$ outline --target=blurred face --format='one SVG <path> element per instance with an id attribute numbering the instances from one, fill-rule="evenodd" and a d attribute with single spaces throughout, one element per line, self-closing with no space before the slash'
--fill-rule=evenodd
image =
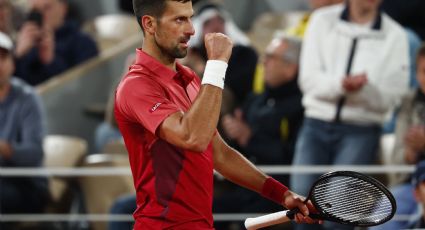
<path id="1" fill-rule="evenodd" d="M 350 5 L 353 6 L 353 9 L 357 9 L 362 12 L 366 12 L 377 11 L 382 1 L 383 0 L 350 0 Z"/>
<path id="2" fill-rule="evenodd" d="M 0 31 L 5 32 L 7 33 L 9 29 L 9 26 L 11 22 L 11 8 L 10 4 L 8 0 L 0 0 Z"/>
<path id="3" fill-rule="evenodd" d="M 0 48 L 0 88 L 4 87 L 7 84 L 9 84 L 9 80 L 11 76 L 14 71 L 14 67 L 12 55 L 7 51 L 3 49 Z"/>
<path id="4" fill-rule="evenodd" d="M 192 4 L 191 1 L 184 3 L 173 1 L 167 1 L 166 8 L 161 18 L 156 20 L 157 24 L 154 35 L 154 39 L 156 44 L 161 51 L 163 55 L 172 58 L 182 58 L 186 56 L 188 51 L 188 42 L 195 31 L 194 30 L 191 18 L 192 18 L 193 14 Z"/>
<path id="5" fill-rule="evenodd" d="M 32 5 L 32 8 L 38 10 L 43 16 L 43 25 L 54 30 L 58 29 L 59 28 L 63 25 L 67 11 L 67 7 L 66 3 L 65 3 L 60 0 L 31 0 Z"/>
<path id="6" fill-rule="evenodd" d="M 208 20 L 204 22 L 203 29 L 203 35 L 207 34 L 208 33 L 221 33 L 225 34 L 225 22 L 223 18 L 219 15 L 217 13 L 217 15 Z"/>
<path id="7" fill-rule="evenodd" d="M 312 10 L 315 10 L 322 7 L 337 3 L 341 2 L 343 1 L 333 0 L 309 0 L 309 3 Z"/>
<path id="8" fill-rule="evenodd" d="M 265 81 L 266 85 L 272 88 L 275 88 L 280 86 L 291 80 L 295 77 L 297 69 L 297 65 L 288 62 L 283 59 L 283 56 L 287 49 L 287 44 L 278 39 L 274 39 L 269 45 L 266 50 L 264 62 Z"/>
<path id="9" fill-rule="evenodd" d="M 422 56 L 417 59 L 417 80 L 419 84 L 419 86 L 422 92 L 425 93 L 425 56 Z"/>

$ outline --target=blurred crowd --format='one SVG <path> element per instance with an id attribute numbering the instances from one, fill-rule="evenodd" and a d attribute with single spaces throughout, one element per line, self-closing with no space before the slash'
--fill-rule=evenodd
<path id="1" fill-rule="evenodd" d="M 218 129 L 227 142 L 257 165 L 307 166 L 312 165 L 418 165 L 413 174 L 385 175 L 385 183 L 390 186 L 398 204 L 397 214 L 415 216 L 407 221 L 393 221 L 373 229 L 425 228 L 425 216 L 422 211 L 425 204 L 425 48 L 423 41 L 425 37 L 425 3 L 420 0 L 309 0 L 310 10 L 300 15 L 298 22 L 293 26 L 276 30 L 267 46 L 259 50 L 249 35 L 237 26 L 231 14 L 217 1 L 194 1 L 195 14 L 192 21 L 197 33 L 191 38 L 188 56 L 179 61 L 202 76 L 207 59 L 203 38 L 206 33 L 217 32 L 226 34 L 233 40 L 234 46 L 226 77 L 221 115 Z M 24 1 L 0 0 L 0 167 L 43 167 L 43 139 L 46 135 L 47 118 L 43 110 L 43 103 L 35 88 L 64 72 L 98 56 L 101 51 L 95 39 L 83 30 L 79 21 L 70 14 L 70 3 L 66 0 L 32 0 Z M 0 214 L 21 213 L 43 213 L 50 198 L 48 183 L 45 177 L 0 177 Z M 214 200 L 214 213 L 256 213 L 277 211 L 281 208 L 242 188 L 233 187 L 225 181 L 218 180 Z M 101 152 L 112 143 L 123 143 L 113 116 L 112 104 L 115 91 L 111 91 L 105 111 L 105 119 L 94 132 L 96 152 Z M 310 186 L 319 175 L 295 173 L 276 177 L 297 193 L 307 195 Z M 111 214 L 131 214 L 135 209 L 135 194 L 121 194 L 110 208 Z M 384 135 L 394 136 L 394 145 L 387 154 L 387 160 L 383 162 L 381 141 Z M 288 226 L 297 229 L 354 229 L 347 226 L 336 226 L 326 222 L 323 226 Z M 221 222 L 216 224 L 216 229 L 242 229 L 241 223 Z M 109 222 L 109 229 L 132 229 L 132 222 Z M 131 0 L 121 0 L 119 4 L 124 14 L 132 15 Z M 0 229 L 21 229 L 20 223 L 4 223 L 0 222 Z M 130 53 L 127 62 L 123 63 L 124 71 L 135 61 Z"/>

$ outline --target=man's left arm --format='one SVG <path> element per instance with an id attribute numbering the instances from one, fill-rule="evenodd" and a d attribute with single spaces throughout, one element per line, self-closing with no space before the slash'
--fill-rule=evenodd
<path id="1" fill-rule="evenodd" d="M 297 195 L 281 184 L 272 178 L 268 176 L 259 170 L 250 162 L 238 152 L 227 145 L 218 133 L 213 138 L 214 160 L 214 169 L 226 178 L 234 183 L 246 188 L 252 190 L 273 201 L 280 204 L 289 209 L 297 208 L 301 210 L 303 214 L 299 213 L 296 216 L 295 221 L 299 223 L 311 223 L 315 222 L 311 218 L 307 217 L 310 212 L 314 210 L 314 209 L 311 203 L 303 204 L 304 197 Z"/>

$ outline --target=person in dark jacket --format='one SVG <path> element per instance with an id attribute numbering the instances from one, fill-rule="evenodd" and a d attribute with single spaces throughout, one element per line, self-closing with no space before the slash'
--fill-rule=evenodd
<path id="1" fill-rule="evenodd" d="M 249 96 L 241 111 L 237 109 L 233 115 L 224 115 L 223 122 L 224 131 L 228 137 L 236 141 L 248 158 L 257 164 L 291 164 L 294 151 L 296 137 L 302 121 L 303 109 L 301 102 L 302 96 L 297 84 L 298 62 L 301 44 L 301 41 L 297 38 L 286 36 L 279 36 L 273 40 L 267 48 L 264 63 L 266 91 L 258 95 L 253 94 Z"/>
<path id="2" fill-rule="evenodd" d="M 65 19 L 68 9 L 67 0 L 33 0 L 31 7 L 32 10 L 19 32 L 17 37 L 15 53 L 16 63 L 16 70 L 15 74 L 33 86 L 43 82 L 52 77 L 97 55 L 98 51 L 95 41 L 86 34 L 82 33 L 75 22 Z"/>
<path id="3" fill-rule="evenodd" d="M 33 88 L 19 79 L 12 77 L 14 67 L 12 51 L 12 40 L 5 34 L 0 31 L 0 168 L 25 167 L 41 167 L 43 160 L 42 142 L 45 131 L 44 120 L 40 100 Z M 47 179 L 43 177 L 6 177 L 0 176 L 0 214 L 13 213 L 35 213 L 42 212 L 49 198 Z M 0 229 L 9 229 L 5 223 L 0 222 Z"/>
<path id="4" fill-rule="evenodd" d="M 223 120 L 223 130 L 227 136 L 236 142 L 248 159 L 259 165 L 282 164 L 291 165 L 297 135 L 303 119 L 302 95 L 297 84 L 298 63 L 301 46 L 301 39 L 281 34 L 275 37 L 267 47 L 264 62 L 264 81 L 266 85 L 264 92 L 257 95 L 251 94 L 242 108 L 231 115 L 224 115 Z M 222 191 L 217 192 L 213 205 L 215 213 L 257 213 L 279 211 L 279 206 L 255 199 L 255 194 L 243 188 L 223 186 Z M 228 223 L 217 223 L 216 229 L 229 229 Z M 289 179 L 287 175 L 278 176 L 280 181 L 288 183 Z"/>
<path id="5" fill-rule="evenodd" d="M 255 72 L 258 60 L 258 55 L 251 45 L 248 37 L 237 27 L 229 13 L 219 4 L 214 3 L 210 1 L 200 1 L 197 6 L 196 14 L 193 19 L 193 23 L 196 33 L 189 42 L 190 47 L 188 65 L 193 68 L 196 73 L 201 77 L 204 70 L 207 59 L 207 53 L 203 41 L 205 34 L 210 33 L 221 33 L 225 34 L 231 38 L 234 45 L 226 74 L 226 80 L 225 82 L 226 88 L 235 105 L 227 105 L 230 107 L 242 105 L 246 98 L 252 91 Z M 229 103 L 229 98 L 226 93 L 223 99 L 223 103 Z M 193 62 L 203 63 L 197 67 L 193 66 Z M 222 114 L 227 112 L 222 110 Z M 232 107 L 228 110 L 232 111 Z"/>

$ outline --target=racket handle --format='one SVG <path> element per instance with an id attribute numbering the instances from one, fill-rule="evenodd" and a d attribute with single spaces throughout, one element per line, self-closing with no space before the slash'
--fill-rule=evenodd
<path id="1" fill-rule="evenodd" d="M 269 214 L 253 218 L 247 218 L 245 221 L 245 225 L 246 229 L 251 230 L 255 230 L 259 228 L 263 228 L 269 226 L 283 223 L 291 221 L 291 220 L 287 215 L 288 210 L 284 211 L 282 211 Z"/>

